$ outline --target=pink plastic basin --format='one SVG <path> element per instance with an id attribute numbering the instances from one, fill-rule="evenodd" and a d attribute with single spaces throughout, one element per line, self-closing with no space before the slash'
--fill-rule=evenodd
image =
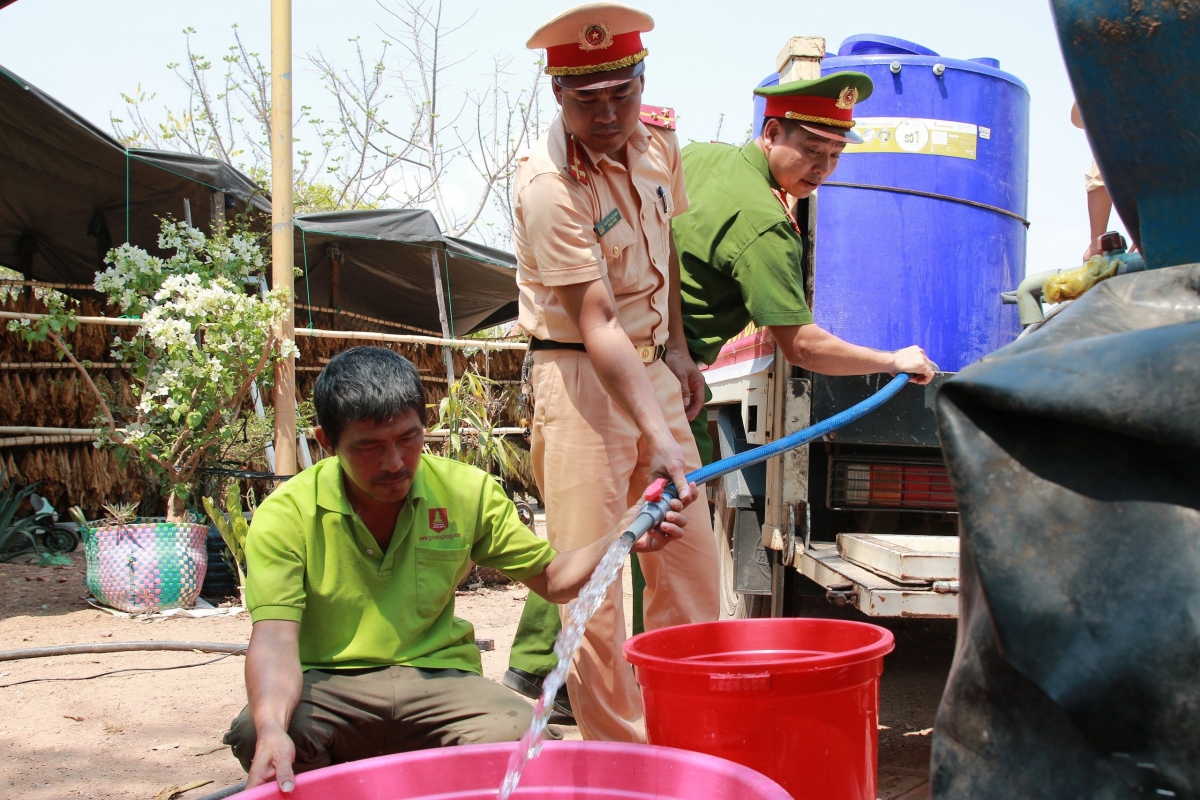
<path id="1" fill-rule="evenodd" d="M 529 763 L 513 800 L 648 800 L 652 797 L 673 800 L 790 800 L 789 795 L 777 783 L 746 767 L 705 754 L 648 745 L 571 741 L 546 743 L 541 756 Z M 239 800 L 421 800 L 495 800 L 515 744 L 491 744 L 442 748 L 381 757 L 329 767 L 298 775 L 294 793 L 285 796 L 274 782 L 236 795 Z"/>
<path id="2" fill-rule="evenodd" d="M 748 766 L 782 785 L 797 800 L 876 800 L 878 693 L 883 657 L 894 648 L 893 635 L 886 629 L 860 622 L 803 618 L 735 620 L 663 628 L 634 637 L 624 644 L 625 656 L 635 668 L 643 699 L 649 742 L 706 753 Z"/>

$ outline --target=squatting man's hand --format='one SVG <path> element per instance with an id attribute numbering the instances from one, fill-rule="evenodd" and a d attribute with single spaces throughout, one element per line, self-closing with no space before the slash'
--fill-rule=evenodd
<path id="1" fill-rule="evenodd" d="M 277 780 L 280 790 L 284 793 L 292 793 L 295 783 L 293 768 L 295 749 L 292 740 L 284 730 L 277 727 L 271 730 L 259 731 L 254 756 L 247 779 L 247 789 L 252 788 L 273 779 Z"/>
<path id="2" fill-rule="evenodd" d="M 689 483 L 689 498 L 686 502 L 675 498 L 670 501 L 671 509 L 660 526 L 649 531 L 634 544 L 632 553 L 649 553 L 661 550 L 671 541 L 683 537 L 688 518 L 680 512 L 700 495 L 696 483 Z M 639 513 L 641 502 L 626 510 L 619 524 L 619 531 L 626 531 Z"/>

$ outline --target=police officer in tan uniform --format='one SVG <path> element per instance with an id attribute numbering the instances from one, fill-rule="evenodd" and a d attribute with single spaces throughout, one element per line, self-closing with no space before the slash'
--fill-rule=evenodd
<path id="1" fill-rule="evenodd" d="M 639 120 L 646 55 L 640 36 L 654 27 L 649 15 L 615 3 L 594 3 L 569 10 L 542 26 L 527 43 L 531 49 L 544 49 L 560 113 L 516 172 L 514 237 L 520 294 L 520 324 L 531 337 L 531 383 L 534 399 L 531 449 L 535 475 L 546 506 L 547 526 L 554 548 L 567 550 L 601 538 L 654 478 L 663 477 L 683 487 L 685 473 L 701 465 L 687 419 L 703 402 L 704 382 L 687 351 L 680 314 L 679 268 L 670 233 L 670 220 L 688 207 L 679 147 L 672 130 Z M 590 624 L 568 680 L 571 703 L 584 738 L 636 742 L 645 741 L 640 695 L 632 670 L 621 654 L 625 625 L 619 580 Z M 716 550 L 707 513 L 690 514 L 689 535 L 678 546 L 640 560 L 647 584 L 643 603 L 646 629 L 713 620 L 718 616 Z"/>

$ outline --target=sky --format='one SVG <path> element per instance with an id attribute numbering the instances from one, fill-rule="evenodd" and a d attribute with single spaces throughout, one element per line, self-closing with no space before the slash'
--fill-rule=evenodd
<path id="1" fill-rule="evenodd" d="M 635 4 L 655 17 L 656 29 L 642 37 L 650 52 L 644 102 L 676 108 L 681 141 L 713 139 L 720 123 L 722 140 L 740 142 L 750 122 L 751 89 L 775 67 L 775 57 L 791 35 L 823 36 L 831 53 L 851 34 L 876 33 L 915 41 L 949 58 L 992 57 L 1029 87 L 1031 97 L 1028 268 L 1030 272 L 1077 265 L 1088 240 L 1083 174 L 1091 161 L 1086 137 L 1068 121 L 1072 95 L 1047 0 L 941 0 L 858 0 L 852 3 L 805 0 L 789 4 L 768 0 L 641 0 Z M 192 26 L 195 51 L 217 59 L 232 41 L 230 26 L 236 23 L 243 38 L 268 60 L 270 3 L 265 0 L 207 0 L 203 3 L 160 0 L 20 0 L 0 12 L 0 64 L 108 131 L 110 113 L 123 114 L 122 93 L 131 94 L 139 85 L 161 104 L 180 107 L 185 92 L 165 65 L 185 59 L 183 28 Z M 511 59 L 512 84 L 520 86 L 536 56 L 523 48 L 528 36 L 542 23 L 569 6 L 561 0 L 523 0 L 518 3 L 444 0 L 443 17 L 464 27 L 446 45 L 458 64 L 447 74 L 446 94 L 454 98 L 488 83 L 494 57 Z M 293 0 L 294 105 L 322 101 L 316 72 L 299 58 L 319 48 L 334 63 L 349 63 L 355 36 L 370 50 L 382 39 L 389 17 L 375 0 Z M 451 202 L 468 203 L 467 191 L 450 191 Z M 1110 227 L 1121 228 L 1115 212 Z"/>

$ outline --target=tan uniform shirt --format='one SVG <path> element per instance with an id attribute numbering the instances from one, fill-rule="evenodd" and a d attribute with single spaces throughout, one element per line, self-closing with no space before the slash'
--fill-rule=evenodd
<path id="1" fill-rule="evenodd" d="M 520 299 L 519 324 L 535 338 L 569 342 L 582 342 L 578 329 L 551 289 L 609 277 L 619 320 L 634 345 L 665 344 L 668 339 L 670 218 L 688 209 L 680 151 L 674 132 L 639 124 L 626 145 L 628 168 L 610 158 L 586 151 L 595 168 L 588 171 L 588 184 L 579 183 L 567 173 L 567 146 L 561 115 L 517 168 L 514 192 L 514 243 Z M 601 236 L 596 226 L 615 208 L 622 218 Z"/>

